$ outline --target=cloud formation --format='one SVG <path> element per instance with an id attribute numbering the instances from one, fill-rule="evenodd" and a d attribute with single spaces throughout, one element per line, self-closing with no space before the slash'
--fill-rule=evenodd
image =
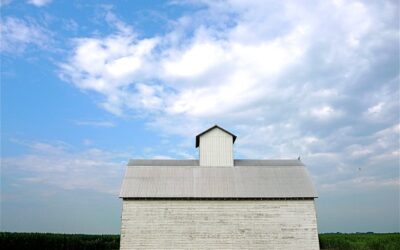
<path id="1" fill-rule="evenodd" d="M 23 142 L 14 140 L 14 142 L 28 148 L 29 152 L 19 156 L 2 158 L 2 175 L 9 180 L 13 180 L 14 185 L 31 185 L 35 184 L 51 186 L 67 190 L 88 190 L 118 195 L 120 183 L 123 174 L 125 162 L 129 155 L 119 152 L 106 151 L 93 147 L 79 151 L 64 142 Z"/>
<path id="2" fill-rule="evenodd" d="M 74 40 L 74 47 L 68 59 L 60 65 L 60 76 L 82 90 L 101 96 L 100 106 L 118 116 L 145 115 L 150 125 L 164 133 L 181 135 L 192 140 L 193 135 L 214 123 L 218 123 L 234 130 L 239 136 L 237 154 L 243 157 L 297 157 L 300 153 L 310 165 L 312 173 L 328 184 L 374 178 L 390 180 L 397 177 L 399 105 L 398 100 L 399 64 L 398 3 L 389 1 L 382 2 L 336 1 L 307 2 L 289 1 L 282 2 L 266 1 L 203 1 L 196 3 L 200 7 L 194 14 L 182 16 L 172 23 L 170 31 L 164 35 L 141 38 L 132 27 L 120 20 L 108 10 L 106 17 L 107 23 L 115 28 L 115 33 L 101 37 L 79 37 Z M 363 169 L 361 178 L 357 171 Z"/>
<path id="3" fill-rule="evenodd" d="M 25 20 L 20 18 L 12 17 L 1 18 L 0 32 L 1 36 L 0 51 L 10 53 L 20 53 L 24 51 L 29 45 L 33 45 L 42 48 L 47 48 L 51 41 L 51 36 L 50 32 L 34 21 L 30 20 Z"/>
<path id="4" fill-rule="evenodd" d="M 76 126 L 77 125 L 84 126 L 103 127 L 115 127 L 115 124 L 111 121 L 104 121 L 94 120 L 90 120 L 88 121 L 75 121 Z"/>
<path id="5" fill-rule="evenodd" d="M 37 7 L 41 7 L 46 5 L 50 3 L 51 3 L 52 0 L 28 0 L 27 2 L 30 4 L 37 6 Z"/>

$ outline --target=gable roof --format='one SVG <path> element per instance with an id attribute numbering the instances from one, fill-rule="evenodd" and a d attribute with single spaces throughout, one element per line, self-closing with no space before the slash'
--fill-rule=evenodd
<path id="1" fill-rule="evenodd" d="M 237 136 L 226 130 L 217 125 L 214 125 L 214 126 L 204 131 L 196 136 L 196 148 L 200 146 L 199 145 L 200 137 L 206 133 L 216 128 L 217 128 L 227 133 L 233 137 L 233 143 L 234 143 L 237 137 Z"/>
<path id="2" fill-rule="evenodd" d="M 235 160 L 235 167 L 200 167 L 197 160 L 131 160 L 128 165 L 120 195 L 121 198 L 315 198 L 317 195 L 304 165 L 299 160 Z"/>

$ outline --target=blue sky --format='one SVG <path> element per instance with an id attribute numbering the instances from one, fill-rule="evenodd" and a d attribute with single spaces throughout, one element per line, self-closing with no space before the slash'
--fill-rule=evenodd
<path id="1" fill-rule="evenodd" d="M 82 233 L 119 233 L 121 205 L 118 194 L 126 163 L 129 158 L 197 158 L 194 135 L 217 123 L 238 136 L 235 145 L 235 158 L 296 158 L 300 155 L 315 183 L 319 196 L 316 202 L 319 232 L 388 232 L 399 231 L 399 155 L 399 6 L 397 1 L 167 1 L 57 1 L 53 0 L 7 1 L 1 2 L 1 206 L 1 230 Z"/>

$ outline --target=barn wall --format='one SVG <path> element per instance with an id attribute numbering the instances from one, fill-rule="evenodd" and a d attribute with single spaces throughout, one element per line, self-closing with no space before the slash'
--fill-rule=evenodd
<path id="1" fill-rule="evenodd" d="M 291 249 L 319 249 L 315 208 L 313 200 L 193 200 L 123 200 L 123 206 L 121 232 L 121 249 Z"/>
<path id="2" fill-rule="evenodd" d="M 215 128 L 200 137 L 199 152 L 200 150 L 200 166 L 233 166 L 233 140 L 232 136 L 218 128 Z"/>

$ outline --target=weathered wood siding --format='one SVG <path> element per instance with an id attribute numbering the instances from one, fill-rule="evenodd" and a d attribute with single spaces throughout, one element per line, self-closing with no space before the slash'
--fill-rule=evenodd
<path id="1" fill-rule="evenodd" d="M 199 161 L 200 166 L 233 166 L 233 140 L 232 136 L 218 128 L 215 128 L 200 137 L 199 151 L 200 153 Z"/>
<path id="2" fill-rule="evenodd" d="M 121 249 L 250 249 L 301 249 L 314 250 L 319 248 L 314 200 L 123 200 L 121 235 Z"/>

